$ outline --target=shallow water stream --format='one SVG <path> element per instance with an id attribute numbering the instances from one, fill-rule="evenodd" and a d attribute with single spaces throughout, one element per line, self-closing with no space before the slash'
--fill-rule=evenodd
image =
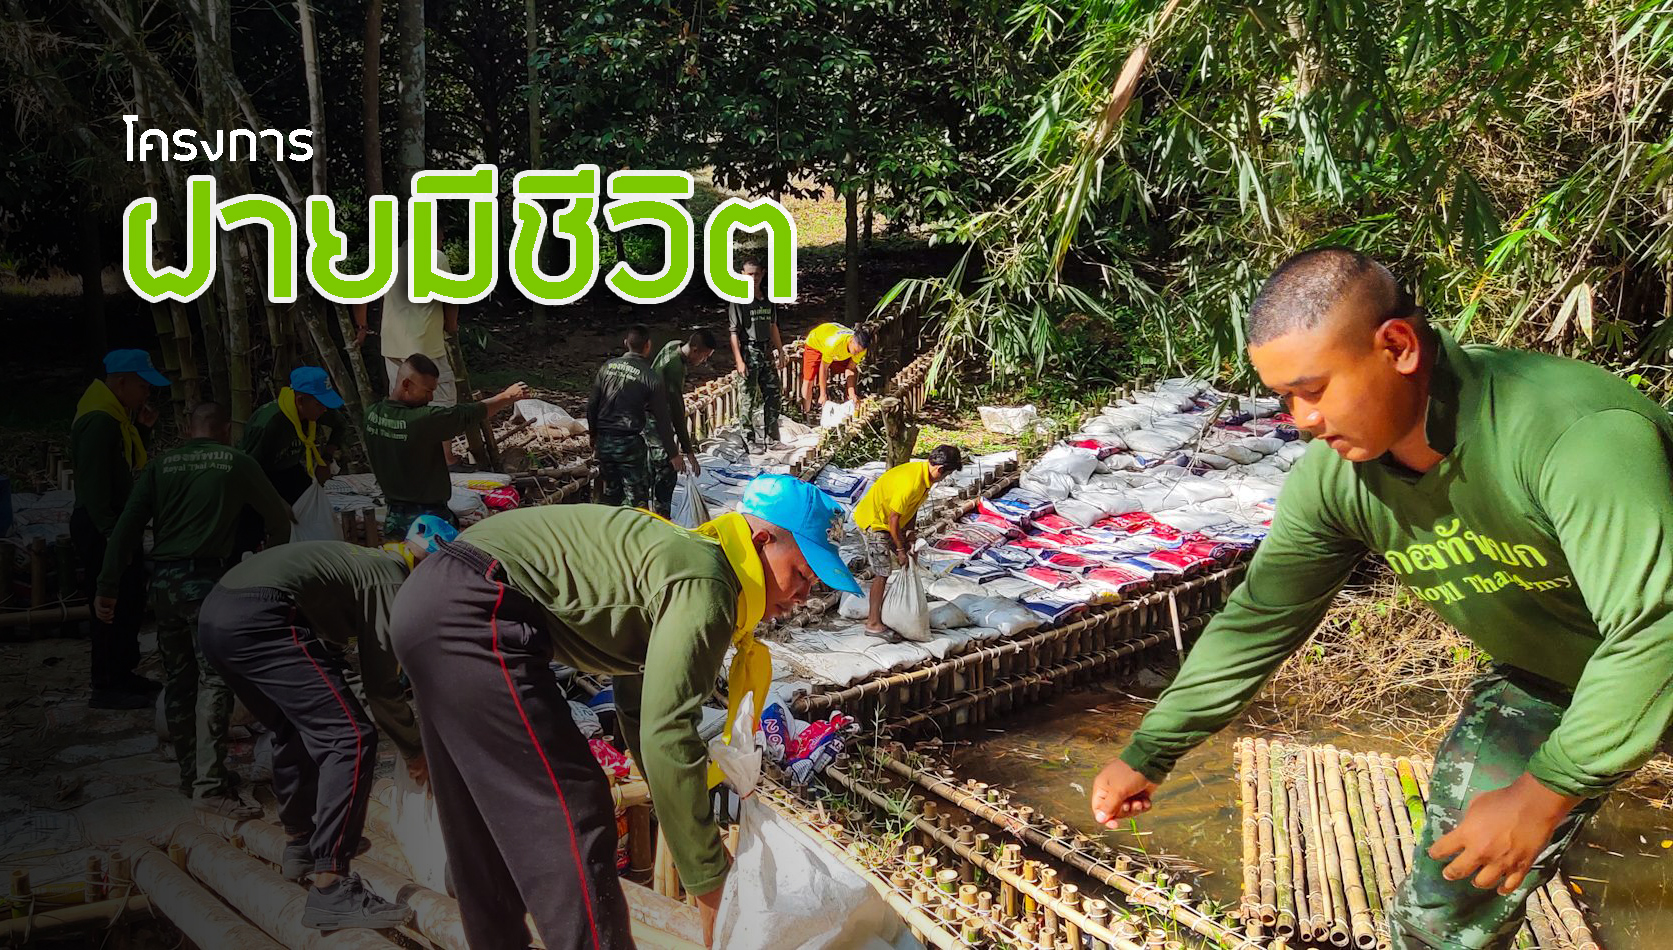
<path id="1" fill-rule="evenodd" d="M 951 755 L 958 775 L 1012 788 L 1016 799 L 1092 835 L 1100 834 L 1090 815 L 1086 796 L 1102 763 L 1117 752 L 1148 706 L 1122 693 L 1079 690 L 1005 722 L 957 737 L 972 740 Z M 1660 950 L 1673 946 L 1673 812 L 1618 794 L 1602 808 L 1564 863 L 1564 872 L 1584 893 L 1577 899 L 1588 906 L 1587 916 L 1602 946 L 1616 950 Z M 1182 857 L 1201 868 L 1206 896 L 1231 904 L 1238 900 L 1241 877 L 1240 819 L 1232 751 L 1236 737 L 1267 732 L 1245 719 L 1190 753 L 1156 795 L 1155 808 L 1136 822 L 1136 831 L 1103 832 L 1111 845 Z M 1353 723 L 1351 730 L 1321 724 L 1292 738 L 1353 749 L 1426 754 L 1368 722 Z"/>

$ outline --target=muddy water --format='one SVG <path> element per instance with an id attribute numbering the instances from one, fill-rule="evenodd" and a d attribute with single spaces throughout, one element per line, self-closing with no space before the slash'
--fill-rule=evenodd
<path id="1" fill-rule="evenodd" d="M 958 774 L 1015 789 L 1016 798 L 1091 835 L 1104 834 L 1110 845 L 1183 858 L 1200 868 L 1202 887 L 1209 898 L 1234 904 L 1241 882 L 1240 816 L 1232 758 L 1233 741 L 1239 736 L 1267 734 L 1258 723 L 1243 721 L 1187 755 L 1157 794 L 1155 809 L 1121 832 L 1102 831 L 1091 821 L 1086 794 L 1100 765 L 1118 750 L 1147 707 L 1118 692 L 1074 692 L 1005 722 L 1002 731 L 991 727 L 959 737 L 973 741 L 951 755 Z M 1611 950 L 1656 950 L 1673 947 L 1673 847 L 1661 848 L 1662 841 L 1673 841 L 1673 813 L 1618 795 L 1603 807 L 1565 862 L 1564 871 L 1584 893 L 1581 897 L 1601 944 Z M 1346 733 L 1341 727 L 1320 727 L 1289 738 L 1392 753 L 1425 752 L 1365 721 Z"/>

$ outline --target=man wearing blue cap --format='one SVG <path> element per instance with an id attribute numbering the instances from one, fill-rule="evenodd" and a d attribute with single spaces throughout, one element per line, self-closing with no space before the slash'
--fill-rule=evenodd
<path id="1" fill-rule="evenodd" d="M 406 539 L 377 550 L 339 541 L 295 542 L 260 552 L 228 571 L 204 602 L 199 618 L 199 638 L 204 657 L 222 674 L 233 691 L 274 736 L 274 791 L 288 840 L 280 870 L 291 881 L 313 876 L 302 923 L 323 930 L 357 927 L 385 928 L 403 925 L 410 914 L 405 905 L 388 903 L 371 893 L 348 867 L 359 849 L 367 813 L 380 731 L 393 741 L 413 778 L 422 781 L 427 773 L 414 715 L 404 696 L 388 634 L 388 619 L 397 592 L 412 567 L 458 531 L 436 517 L 417 518 Z M 348 686 L 348 650 L 354 642 L 370 718 Z"/>
<path id="2" fill-rule="evenodd" d="M 239 448 L 256 460 L 280 494 L 289 503 L 294 504 L 315 480 L 322 484 L 329 476 L 329 464 L 345 443 L 348 430 L 347 419 L 338 411 L 344 404 L 342 397 L 333 389 L 326 371 L 320 367 L 303 366 L 290 373 L 290 386 L 281 389 L 276 399 L 256 410 L 245 427 Z M 322 426 L 327 430 L 322 444 L 319 431 Z"/>
<path id="3" fill-rule="evenodd" d="M 136 474 L 147 462 L 146 444 L 158 414 L 146 403 L 154 386 L 168 386 L 168 380 L 155 370 L 145 350 L 113 350 L 104 359 L 106 377 L 92 381 L 78 403 L 70 434 L 69 453 L 74 474 L 75 504 L 69 528 L 88 595 L 104 561 L 110 535 L 133 487 Z M 109 622 L 95 618 L 91 624 L 92 707 L 107 709 L 140 709 L 149 707 L 160 685 L 134 671 L 140 662 L 139 631 L 143 617 L 146 580 L 143 566 L 136 556 L 117 581 L 115 614 Z"/>
<path id="4" fill-rule="evenodd" d="M 764 475 L 750 481 L 737 509 L 690 531 L 644 511 L 592 505 L 545 506 L 504 512 L 471 527 L 420 566 L 397 598 L 391 625 L 396 653 L 413 684 L 442 830 L 467 940 L 475 950 L 529 946 L 525 913 L 531 913 L 547 948 L 632 948 L 626 903 L 615 868 L 616 830 L 611 792 L 550 669 L 550 661 L 612 676 L 620 728 L 647 783 L 675 863 L 710 934 L 728 864 L 710 809 L 708 761 L 697 725 L 729 647 L 737 647 L 727 690 L 734 705 L 749 691 L 760 707 L 771 677 L 770 656 L 753 638 L 754 627 L 805 600 L 816 578 L 834 589 L 859 592 L 830 538 L 843 511 L 820 490 L 789 476 Z"/>

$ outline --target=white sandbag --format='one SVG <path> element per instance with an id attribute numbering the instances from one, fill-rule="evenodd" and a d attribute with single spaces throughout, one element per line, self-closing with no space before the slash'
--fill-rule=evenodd
<path id="1" fill-rule="evenodd" d="M 839 616 L 848 620 L 865 620 L 869 614 L 869 599 L 865 596 L 843 592 L 840 597 L 838 607 Z"/>
<path id="2" fill-rule="evenodd" d="M 292 507 L 295 523 L 291 530 L 291 541 L 342 541 L 339 522 L 334 512 L 328 495 L 316 480 L 310 479 L 309 485 Z"/>
<path id="3" fill-rule="evenodd" d="M 543 436 L 550 438 L 561 438 L 586 433 L 588 424 L 583 420 L 577 420 L 559 406 L 543 400 L 530 398 L 516 401 L 514 405 L 513 422 L 527 421 Z"/>
<path id="4" fill-rule="evenodd" d="M 952 601 L 961 595 L 985 596 L 986 592 L 981 585 L 957 577 L 943 576 L 931 579 L 926 587 L 927 595 L 943 601 Z"/>
<path id="5" fill-rule="evenodd" d="M 706 502 L 698 487 L 697 479 L 688 472 L 682 472 L 679 477 L 679 487 L 683 490 L 683 494 L 674 500 L 672 514 L 674 523 L 684 528 L 695 528 L 710 520 L 710 513 Z"/>
<path id="6" fill-rule="evenodd" d="M 839 403 L 828 401 L 823 404 L 821 411 L 821 428 L 828 428 L 838 427 L 848 420 L 855 412 L 855 404 L 851 401 L 846 401 Z"/>
<path id="7" fill-rule="evenodd" d="M 1308 449 L 1310 443 L 1295 440 L 1287 443 L 1277 451 L 1277 455 L 1292 462 L 1300 459 Z"/>
<path id="8" fill-rule="evenodd" d="M 398 764 L 393 773 L 393 798 L 390 810 L 390 831 L 406 860 L 415 882 L 439 893 L 447 893 L 447 858 L 434 797 L 428 787 L 421 787 L 411 778 L 406 768 Z"/>
<path id="9" fill-rule="evenodd" d="M 1183 445 L 1186 438 L 1153 428 L 1134 431 L 1124 434 L 1123 438 L 1130 450 L 1141 454 L 1160 455 L 1173 451 Z"/>
<path id="10" fill-rule="evenodd" d="M 950 602 L 942 602 L 931 608 L 928 615 L 931 628 L 937 630 L 947 630 L 970 626 L 972 621 L 964 611 L 955 604 Z"/>
<path id="11" fill-rule="evenodd" d="M 1240 444 L 1260 453 L 1265 456 L 1269 456 L 1279 452 L 1289 443 L 1275 437 L 1257 436 L 1251 436 L 1240 440 Z"/>
<path id="12" fill-rule="evenodd" d="M 1234 463 L 1232 459 L 1218 454 L 1216 449 L 1216 453 L 1198 452 L 1187 456 L 1190 466 L 1203 466 L 1214 469 L 1221 470 L 1231 467 Z"/>
<path id="13" fill-rule="evenodd" d="M 1041 618 L 1033 612 L 1012 601 L 996 597 L 985 597 L 962 595 L 953 602 L 970 618 L 975 625 L 997 629 L 1004 635 L 1011 636 L 1037 628 L 1042 622 Z"/>
<path id="14" fill-rule="evenodd" d="M 1213 445 L 1213 454 L 1226 458 L 1237 464 L 1251 464 L 1261 460 L 1263 454 L 1237 442 Z"/>
<path id="15" fill-rule="evenodd" d="M 1058 500 L 1054 505 L 1056 513 L 1081 527 L 1087 527 L 1111 513 L 1096 505 L 1077 496 Z"/>
<path id="16" fill-rule="evenodd" d="M 489 510 L 481 495 L 475 491 L 456 487 L 452 489 L 448 504 L 449 509 L 456 515 L 461 527 L 478 522 L 489 515 Z"/>
<path id="17" fill-rule="evenodd" d="M 1067 476 L 1078 484 L 1086 482 L 1098 465 L 1097 453 L 1091 450 L 1069 445 L 1059 444 L 1047 451 L 1032 467 L 1030 473 L 1038 477 L 1050 473 L 1059 473 Z"/>
<path id="18" fill-rule="evenodd" d="M 905 569 L 894 571 L 887 585 L 880 615 L 884 624 L 908 641 L 923 642 L 931 638 L 929 608 L 922 580 L 915 568 L 910 565 Z"/>
<path id="19" fill-rule="evenodd" d="M 1038 421 L 1038 410 L 1032 404 L 1019 407 L 1004 407 L 982 406 L 978 409 L 984 428 L 991 432 L 1004 435 L 1015 435 L 1032 429 Z"/>
<path id="20" fill-rule="evenodd" d="M 1022 488 L 1050 498 L 1055 501 L 1070 497 L 1079 485 L 1079 482 L 1067 475 L 1059 472 L 1049 472 L 1037 473 L 1031 471 L 1022 477 L 1020 484 Z"/>
<path id="21" fill-rule="evenodd" d="M 1141 463 L 1133 455 L 1125 453 L 1118 453 L 1106 457 L 1100 460 L 1097 470 L 1097 474 L 1107 474 L 1115 472 L 1135 470 L 1141 467 Z"/>

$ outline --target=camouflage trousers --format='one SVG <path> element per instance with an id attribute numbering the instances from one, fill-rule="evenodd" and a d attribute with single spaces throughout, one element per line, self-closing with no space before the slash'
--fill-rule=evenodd
<path id="1" fill-rule="evenodd" d="M 672 498 L 678 479 L 670 454 L 662 445 L 658 438 L 646 435 L 647 452 L 653 509 L 658 515 L 670 519 Z"/>
<path id="2" fill-rule="evenodd" d="M 1441 875 L 1446 863 L 1430 858 L 1427 852 L 1437 839 L 1458 826 L 1469 803 L 1480 793 L 1505 788 L 1525 772 L 1527 763 L 1558 724 L 1567 706 L 1535 695 L 1496 671 L 1477 679 L 1458 719 L 1436 753 L 1422 835 L 1413 853 L 1413 870 L 1397 891 L 1389 918 L 1394 949 L 1444 948 L 1448 950 L 1498 950 L 1512 946 L 1529 894 L 1549 882 L 1564 854 L 1603 801 L 1601 796 L 1584 800 L 1560 824 L 1521 885 L 1510 896 L 1476 888 L 1469 879 L 1450 882 Z"/>
<path id="3" fill-rule="evenodd" d="M 596 438 L 594 449 L 598 464 L 601 489 L 601 502 L 606 505 L 647 508 L 651 505 L 652 479 L 646 442 L 643 434 L 601 433 Z"/>
<path id="4" fill-rule="evenodd" d="M 770 352 L 762 347 L 752 347 L 744 351 L 745 367 L 741 427 L 752 439 L 755 435 L 754 416 L 757 408 L 761 409 L 763 424 L 761 432 L 767 441 L 778 441 L 780 436 L 779 418 L 782 400 L 782 385 L 778 368 Z"/>
<path id="5" fill-rule="evenodd" d="M 157 621 L 158 647 L 164 670 L 164 716 L 180 770 L 182 792 L 195 797 L 228 792 L 229 772 L 226 765 L 227 734 L 234 703 L 233 691 L 220 674 L 204 659 L 197 640 L 198 614 L 203 601 L 214 587 L 225 567 L 216 561 L 165 561 L 155 564 L 150 587 L 151 603 Z"/>

